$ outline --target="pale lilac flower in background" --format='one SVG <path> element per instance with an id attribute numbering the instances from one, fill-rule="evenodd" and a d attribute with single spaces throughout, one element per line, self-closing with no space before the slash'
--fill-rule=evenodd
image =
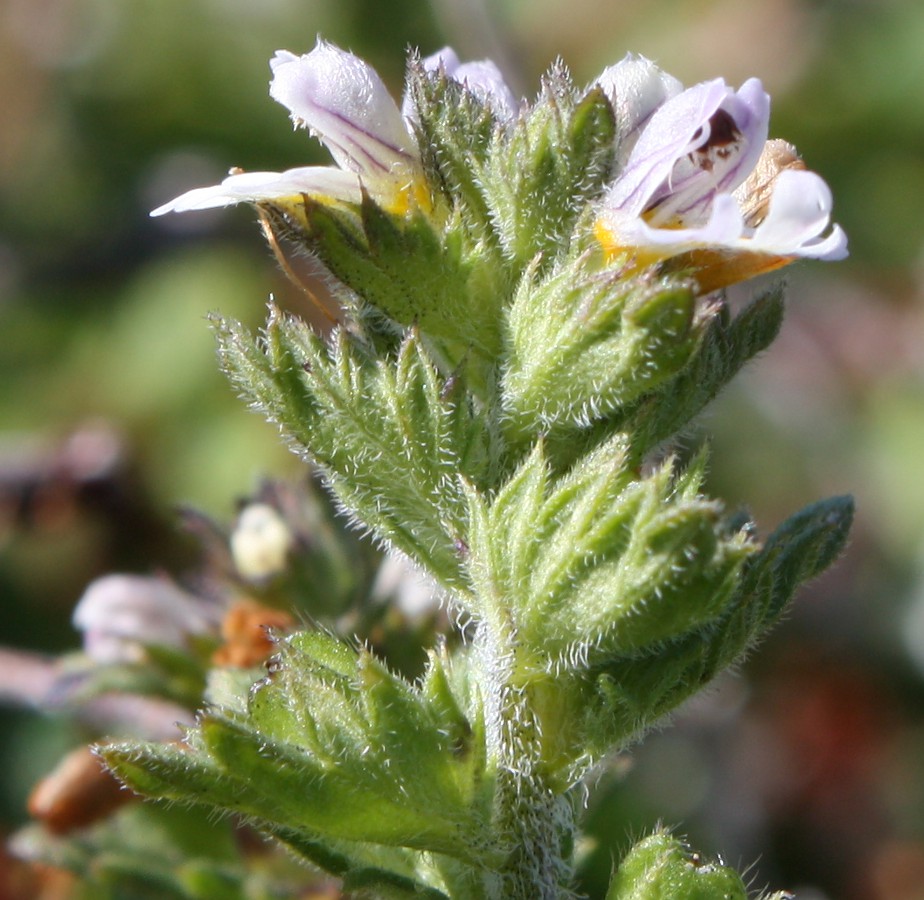
<path id="1" fill-rule="evenodd" d="M 757 79 L 750 79 L 736 93 L 718 79 L 691 88 L 665 102 L 652 115 L 640 134 L 625 169 L 611 186 L 604 201 L 605 207 L 636 219 L 645 211 L 654 226 L 677 226 L 703 218 L 717 194 L 728 193 L 744 181 L 757 162 L 767 138 L 769 117 L 769 98 Z"/>
<path id="2" fill-rule="evenodd" d="M 384 557 L 377 573 L 371 592 L 372 599 L 379 603 L 392 603 L 411 620 L 417 620 L 431 615 L 439 608 L 441 601 L 441 591 L 434 581 L 413 564 L 410 559 L 399 552 L 393 550 Z"/>
<path id="3" fill-rule="evenodd" d="M 488 59 L 461 63 L 455 51 L 450 47 L 446 47 L 420 61 L 423 69 L 428 72 L 442 71 L 446 76 L 462 85 L 492 110 L 500 121 L 509 121 L 516 117 L 520 107 L 519 102 L 506 82 L 500 70 L 494 62 Z M 411 98 L 405 94 L 402 109 L 403 116 L 412 121 L 416 115 Z"/>
<path id="4" fill-rule="evenodd" d="M 184 646 L 190 636 L 216 630 L 215 616 L 202 599 L 186 592 L 164 578 L 117 574 L 111 574 L 95 580 L 86 589 L 74 610 L 72 620 L 75 627 L 83 633 L 84 652 L 97 663 L 137 662 L 144 659 L 144 645 L 157 644 L 178 647 Z"/>
<path id="5" fill-rule="evenodd" d="M 0 647 L 0 701 L 47 712 L 71 714 L 84 725 L 114 734 L 131 734 L 144 739 L 161 740 L 177 738 L 179 724 L 192 725 L 195 718 L 191 711 L 176 703 L 157 697 L 113 692 L 87 697 L 80 695 L 85 675 L 75 673 L 64 660 L 29 652 L 12 650 Z"/>
<path id="6" fill-rule="evenodd" d="M 47 712 L 73 714 L 78 721 L 90 727 L 111 733 L 126 733 L 153 740 L 176 738 L 178 723 L 193 725 L 194 715 L 179 704 L 157 697 L 113 692 L 87 697 L 81 695 L 84 673 L 75 674 L 66 661 L 36 653 L 0 648 L 0 701 Z"/>
<path id="7" fill-rule="evenodd" d="M 831 194 L 821 177 L 805 170 L 795 154 L 779 154 L 778 142 L 768 142 L 769 98 L 757 79 L 750 79 L 736 92 L 719 79 L 694 86 L 663 101 L 643 124 L 626 163 L 603 197 L 595 233 L 609 256 L 641 266 L 677 257 L 692 271 L 702 291 L 709 291 L 781 266 L 801 256 L 832 260 L 846 257 L 846 237 L 838 225 L 830 226 Z M 657 96 L 666 86 L 656 67 L 638 79 L 633 92 L 636 97 Z M 760 202 L 753 201 L 749 189 L 757 190 L 750 176 L 761 172 Z M 640 99 L 637 107 L 644 112 L 647 103 Z"/>

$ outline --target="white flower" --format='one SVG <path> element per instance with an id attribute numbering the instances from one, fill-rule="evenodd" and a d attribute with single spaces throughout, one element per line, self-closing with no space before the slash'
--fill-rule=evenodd
<path id="1" fill-rule="evenodd" d="M 270 202 L 298 215 L 304 194 L 325 202 L 360 202 L 363 188 L 385 207 L 395 210 L 406 209 L 412 202 L 427 204 L 426 191 L 417 145 L 398 108 L 378 74 L 361 59 L 320 39 L 312 52 L 300 56 L 279 50 L 270 62 L 273 74 L 269 95 L 288 108 L 296 127 L 305 127 L 327 146 L 339 168 L 317 166 L 296 168 L 281 172 L 233 172 L 218 186 L 195 189 L 152 211 L 152 215 L 224 206 L 242 202 Z"/>
<path id="2" fill-rule="evenodd" d="M 689 268 L 704 293 L 784 265 L 801 256 L 832 260 L 847 256 L 846 237 L 838 225 L 830 226 L 831 193 L 817 174 L 805 170 L 795 153 L 783 142 L 767 141 L 770 100 L 757 79 L 750 79 L 736 92 L 717 79 L 677 93 L 656 67 L 634 61 L 633 78 L 610 77 L 614 96 L 629 96 L 622 104 L 631 130 L 637 130 L 625 166 L 604 195 L 594 231 L 609 256 L 641 266 L 676 257 L 679 266 Z"/>
<path id="3" fill-rule="evenodd" d="M 359 202 L 361 198 L 360 180 L 351 173 L 328 167 L 303 167 L 287 170 L 283 172 L 238 172 L 232 169 L 232 174 L 219 185 L 193 189 L 152 211 L 151 216 L 159 216 L 169 212 L 182 212 L 222 207 L 243 202 L 270 202 L 289 201 L 283 204 L 298 203 L 301 194 L 350 202 Z"/>
<path id="4" fill-rule="evenodd" d="M 220 207 L 242 202 L 271 203 L 298 217 L 302 214 L 303 194 L 326 203 L 360 203 L 363 190 L 390 212 L 404 212 L 414 208 L 429 209 L 430 200 L 417 145 L 407 119 L 412 115 L 406 100 L 404 116 L 375 70 L 356 56 L 320 39 L 312 52 L 300 56 L 279 50 L 270 62 L 273 74 L 269 95 L 288 108 L 296 127 L 305 127 L 329 149 L 338 167 L 304 166 L 282 172 L 243 172 L 235 171 L 219 185 L 192 190 L 154 210 L 150 215 Z M 424 61 L 425 69 L 442 65 L 448 76 L 461 82 L 500 114 L 513 115 L 517 105 L 493 63 L 488 61 L 460 64 L 453 50 L 447 48 Z"/>
<path id="5" fill-rule="evenodd" d="M 72 619 L 74 626 L 84 632 L 84 649 L 88 656 L 100 663 L 137 662 L 144 658 L 144 644 L 183 646 L 189 635 L 207 632 L 214 624 L 206 606 L 199 598 L 182 590 L 164 578 L 117 574 L 111 574 L 95 580 L 87 588 L 75 608 Z"/>
<path id="6" fill-rule="evenodd" d="M 326 145 L 340 168 L 358 175 L 368 187 L 396 183 L 400 185 L 417 175 L 420 155 L 398 108 L 378 74 L 361 59 L 320 40 L 312 52 L 299 57 L 287 51 L 278 51 L 270 63 L 274 75 L 269 88 L 271 97 L 287 107 L 296 126 L 306 128 Z"/>
<path id="7" fill-rule="evenodd" d="M 420 570 L 406 556 L 394 550 L 385 556 L 378 570 L 371 592 L 373 600 L 383 603 L 392 603 L 405 615 L 412 620 L 417 620 L 432 614 L 440 605 L 440 590 L 433 580 Z"/>

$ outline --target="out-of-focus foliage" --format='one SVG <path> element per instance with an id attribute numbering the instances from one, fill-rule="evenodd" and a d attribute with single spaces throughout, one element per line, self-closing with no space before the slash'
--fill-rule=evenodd
<path id="1" fill-rule="evenodd" d="M 428 52 L 452 42 L 464 57 L 493 56 L 516 84 L 529 84 L 559 54 L 582 81 L 631 50 L 652 57 L 688 83 L 721 74 L 733 83 L 758 74 L 775 97 L 771 133 L 789 137 L 834 190 L 836 217 L 850 235 L 852 259 L 834 268 L 803 265 L 790 277 L 790 305 L 781 338 L 706 418 L 704 429 L 715 435 L 713 491 L 733 504 L 746 497 L 759 521 L 778 522 L 808 497 L 855 492 L 859 510 L 853 545 L 840 566 L 797 603 L 792 616 L 751 667 L 677 718 L 676 727 L 650 740 L 632 760 L 618 760 L 588 815 L 597 844 L 586 848 L 586 888 L 601 892 L 614 854 L 656 819 L 682 822 L 698 847 L 723 849 L 732 864 L 755 862 L 756 882 L 805 888 L 805 897 L 913 900 L 924 877 L 924 478 L 920 471 L 924 432 L 924 235 L 920 206 L 924 190 L 924 10 L 916 0 L 706 0 L 529 0 L 401 2 L 286 0 L 250 4 L 244 0 L 6 0 L 0 14 L 0 304 L 0 642 L 43 651 L 77 646 L 68 617 L 87 580 L 109 570 L 182 569 L 193 553 L 171 522 L 173 505 L 190 502 L 230 519 L 234 498 L 250 491 L 257 476 L 296 471 L 271 429 L 243 411 L 218 373 L 204 313 L 212 308 L 256 326 L 270 291 L 285 306 L 307 315 L 311 307 L 258 245 L 248 211 L 148 220 L 146 211 L 190 186 L 214 183 L 229 166 L 278 169 L 323 159 L 317 145 L 289 129 L 284 111 L 265 97 L 266 60 L 277 47 L 306 52 L 318 32 L 368 59 L 396 89 L 406 45 Z M 54 722 L 9 714 L 0 723 L 0 810 L 7 828 L 22 821 L 27 787 L 81 736 Z"/>

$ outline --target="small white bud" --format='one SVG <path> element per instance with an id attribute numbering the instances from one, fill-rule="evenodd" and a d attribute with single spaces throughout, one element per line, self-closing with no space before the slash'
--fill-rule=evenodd
<path id="1" fill-rule="evenodd" d="M 286 522 L 275 508 L 265 503 L 255 503 L 246 507 L 241 513 L 230 539 L 231 552 L 238 571 L 244 578 L 255 581 L 264 580 L 282 572 L 286 568 L 288 556 L 294 545 L 294 537 Z"/>

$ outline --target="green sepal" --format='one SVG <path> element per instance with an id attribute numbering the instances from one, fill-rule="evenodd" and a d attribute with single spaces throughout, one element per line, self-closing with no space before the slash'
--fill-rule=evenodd
<path id="1" fill-rule="evenodd" d="M 666 378 L 654 379 L 648 388 L 627 404 L 619 406 L 600 418 L 546 433 L 549 454 L 558 469 L 565 468 L 596 445 L 607 440 L 615 430 L 631 435 L 633 457 L 640 462 L 654 449 L 684 430 L 746 363 L 769 346 L 779 332 L 784 310 L 782 290 L 777 288 L 759 297 L 733 318 L 724 304 L 710 310 L 701 310 L 697 303 L 692 329 L 694 342 L 686 358 Z"/>
<path id="2" fill-rule="evenodd" d="M 475 237 L 497 244 L 490 213 L 481 188 L 479 175 L 486 162 L 496 130 L 502 127 L 488 103 L 441 70 L 425 71 L 417 58 L 411 58 L 408 68 L 407 91 L 416 113 L 413 123 L 427 179 L 445 198 L 446 202 L 457 207 L 466 229 Z"/>
<path id="3" fill-rule="evenodd" d="M 222 320 L 215 322 L 221 361 L 231 381 L 251 403 L 278 424 L 297 449 L 314 461 L 338 500 L 380 540 L 400 549 L 445 585 L 465 591 L 458 545 L 464 534 L 466 506 L 456 478 L 460 471 L 478 484 L 485 478 L 488 464 L 488 430 L 465 397 L 436 368 L 417 334 L 408 331 L 395 357 L 376 359 L 358 339 L 343 331 L 336 332 L 328 345 L 303 323 L 272 310 L 263 347 L 240 325 Z"/>
<path id="4" fill-rule="evenodd" d="M 573 441 L 575 432 L 630 406 L 671 379 L 688 364 L 700 341 L 701 327 L 695 316 L 696 304 L 692 291 L 682 283 L 649 284 L 625 279 L 610 270 L 599 269 L 590 255 L 569 260 L 544 279 L 528 271 L 521 281 L 508 315 L 508 355 L 503 382 L 503 405 L 509 420 L 507 432 L 517 440 L 541 431 L 551 444 Z M 607 433 L 612 433 L 613 423 L 607 422 Z"/>
<path id="5" fill-rule="evenodd" d="M 301 827 L 339 839 L 409 847 L 464 856 L 473 854 L 458 823 L 452 819 L 452 809 L 424 806 L 400 795 L 406 784 L 386 781 L 388 773 L 378 760 L 361 773 L 358 757 L 364 748 L 342 747 L 343 752 L 354 751 L 338 770 L 335 760 L 319 760 L 295 746 L 276 740 L 243 724 L 211 716 L 203 719 L 199 727 L 206 750 L 223 770 L 235 770 L 236 776 L 259 786 L 259 797 L 242 811 L 266 821 L 277 821 L 290 827 Z"/>
<path id="6" fill-rule="evenodd" d="M 457 758 L 468 757 L 472 792 L 478 791 L 488 765 L 483 707 L 479 697 L 458 696 L 459 688 L 452 685 L 450 671 L 455 668 L 455 679 L 464 678 L 470 668 L 465 653 L 457 652 L 451 660 L 444 641 L 439 648 L 428 653 L 428 663 L 420 688 L 422 696 L 435 714 Z"/>
<path id="7" fill-rule="evenodd" d="M 262 735 L 303 746 L 339 776 L 363 786 L 371 794 L 385 791 L 392 802 L 456 819 L 471 831 L 476 825 L 485 761 L 483 725 L 469 722 L 452 693 L 445 668 L 449 660 L 432 653 L 420 688 L 415 688 L 391 672 L 368 651 L 356 651 L 336 639 L 317 632 L 300 632 L 281 643 L 273 664 L 273 674 L 251 693 L 251 723 Z"/>
<path id="8" fill-rule="evenodd" d="M 736 871 L 718 863 L 705 860 L 664 828 L 638 842 L 623 859 L 613 877 L 606 895 L 606 900 L 747 900 L 748 892 L 745 883 Z"/>
<path id="9" fill-rule="evenodd" d="M 845 545 L 853 514 L 853 503 L 850 497 L 839 497 L 813 504 L 787 520 L 768 538 L 761 550 L 745 561 L 736 590 L 728 600 L 723 616 L 691 633 L 653 648 L 650 653 L 611 660 L 572 685 L 575 694 L 568 706 L 585 710 L 583 723 L 576 726 L 575 739 L 587 752 L 587 765 L 634 740 L 730 666 L 740 662 L 747 653 L 778 621 L 799 585 L 817 576 L 835 560 Z"/>
<path id="10" fill-rule="evenodd" d="M 238 722 L 208 714 L 197 725 L 201 749 L 180 751 L 155 744 L 115 744 L 101 748 L 101 755 L 113 772 L 134 790 L 155 798 L 196 803 L 248 817 L 258 829 L 270 832 L 285 831 L 319 847 L 329 847 L 333 859 L 340 844 L 378 844 L 447 853 L 473 862 L 480 858 L 460 832 L 459 826 L 442 815 L 444 810 L 410 809 L 397 794 L 400 786 L 386 782 L 387 773 L 378 769 L 357 783 L 353 765 L 348 773 L 337 773 L 329 761 L 323 765 L 296 746 L 270 739 Z M 318 852 L 313 861 L 321 863 L 326 856 Z"/>
<path id="11" fill-rule="evenodd" d="M 702 330 L 701 341 L 690 361 L 676 376 L 661 385 L 661 389 L 644 398 L 620 421 L 620 426 L 633 433 L 633 446 L 640 457 L 681 430 L 715 398 L 720 391 L 747 362 L 768 347 L 777 336 L 783 320 L 784 304 L 782 289 L 778 287 L 754 300 L 733 318 L 724 306 L 709 318 Z"/>
<path id="12" fill-rule="evenodd" d="M 500 350 L 499 306 L 510 291 L 506 272 L 483 241 L 469 234 L 457 214 L 445 211 L 426 213 L 418 209 L 406 214 L 389 213 L 366 194 L 356 209 L 338 208 L 306 197 L 304 204 L 308 229 L 300 239 L 354 295 L 401 327 L 414 326 L 445 344 L 456 359 L 471 351 L 486 361 L 492 360 Z"/>
<path id="13" fill-rule="evenodd" d="M 445 696 L 450 681 L 431 672 L 424 679 L 430 694 L 442 695 L 438 704 L 431 703 L 424 692 L 391 673 L 367 651 L 358 652 L 326 634 L 304 632 L 281 641 L 269 675 L 251 691 L 247 713 L 214 710 L 203 713 L 184 746 L 114 744 L 99 751 L 114 773 L 138 792 L 166 799 L 183 799 L 242 814 L 275 833 L 284 831 L 322 849 L 328 841 L 415 848 L 445 854 L 479 865 L 490 859 L 485 820 L 490 788 L 484 778 L 483 726 L 462 727 L 460 707 Z M 430 668 L 443 664 L 433 656 Z"/>
<path id="14" fill-rule="evenodd" d="M 539 256 L 545 269 L 569 248 L 581 212 L 602 190 L 612 162 L 615 126 L 612 109 L 602 90 L 596 87 L 581 97 L 564 67 L 557 63 L 544 78 L 539 99 L 506 130 L 497 130 L 488 161 L 479 177 L 496 234 L 513 270 L 518 272 Z"/>
<path id="15" fill-rule="evenodd" d="M 469 564 L 477 614 L 491 619 L 493 609 L 508 609 L 517 631 L 519 671 L 524 678 L 561 671 L 587 669 L 605 659 L 639 652 L 698 628 L 721 616 L 736 586 L 742 564 L 756 549 L 743 532 L 728 532 L 719 505 L 698 495 L 702 464 L 699 460 L 686 475 L 675 476 L 670 462 L 642 481 L 629 466 L 626 437 L 617 436 L 562 477 L 553 478 L 541 443 L 491 502 L 470 491 Z"/>

